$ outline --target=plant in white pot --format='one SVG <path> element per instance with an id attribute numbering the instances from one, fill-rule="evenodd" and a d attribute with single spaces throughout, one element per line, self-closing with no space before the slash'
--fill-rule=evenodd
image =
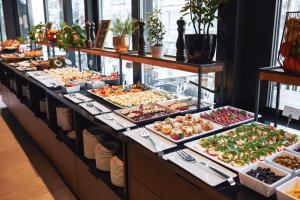
<path id="1" fill-rule="evenodd" d="M 160 58 L 163 57 L 164 53 L 164 49 L 163 42 L 164 36 L 166 33 L 165 27 L 160 19 L 161 17 L 161 10 L 157 9 L 154 9 L 147 21 L 147 23 L 146 27 L 148 32 L 147 39 L 148 42 L 150 46 L 152 57 Z"/>
<path id="2" fill-rule="evenodd" d="M 124 21 L 120 20 L 122 19 L 117 18 L 113 23 L 111 30 L 113 34 L 113 45 L 115 50 L 121 52 L 127 52 L 129 48 L 130 44 L 130 37 L 138 28 L 138 20 L 133 18 L 132 19 L 128 18 Z"/>

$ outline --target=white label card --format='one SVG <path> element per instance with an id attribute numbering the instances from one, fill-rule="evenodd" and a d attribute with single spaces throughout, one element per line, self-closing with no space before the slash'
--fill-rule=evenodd
<path id="1" fill-rule="evenodd" d="M 282 115 L 288 117 L 290 117 L 296 120 L 299 120 L 300 116 L 300 109 L 298 108 L 293 107 L 289 106 L 284 106 L 284 109 Z"/>

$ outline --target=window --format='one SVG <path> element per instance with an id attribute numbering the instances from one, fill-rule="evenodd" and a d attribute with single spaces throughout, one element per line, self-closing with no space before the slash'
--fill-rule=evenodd
<path id="1" fill-rule="evenodd" d="M 78 23 L 81 25 L 84 25 L 85 21 L 85 11 L 84 0 L 72 0 L 72 9 L 73 23 L 76 23 L 78 19 Z"/>
<path id="2" fill-rule="evenodd" d="M 7 38 L 6 35 L 6 31 L 4 18 L 3 11 L 2 0 L 0 0 L 0 31 L 1 41 L 6 39 Z"/>
<path id="3" fill-rule="evenodd" d="M 39 0 L 27 0 L 28 4 L 29 17 L 30 21 L 30 25 L 32 26 L 36 25 L 40 23 L 45 23 L 44 6 L 43 1 Z M 40 12 L 35 12 L 38 10 Z"/>
<path id="4" fill-rule="evenodd" d="M 20 31 L 21 37 L 26 38 L 28 37 L 29 29 L 29 27 L 30 29 L 28 20 L 27 5 L 26 0 L 19 0 L 17 1 L 18 9 L 18 15 L 19 19 Z"/>
<path id="5" fill-rule="evenodd" d="M 60 27 L 60 23 L 64 21 L 63 11 L 63 7 L 62 0 L 47 0 L 48 16 L 47 15 L 48 20 L 46 21 L 54 23 L 53 24 L 53 28 L 59 29 L 58 28 Z"/>
<path id="6" fill-rule="evenodd" d="M 132 1 L 130 0 L 120 0 L 106 1 L 102 0 L 100 4 L 102 9 L 101 12 L 100 19 L 108 19 L 112 20 L 113 23 L 114 19 L 119 18 L 123 20 L 129 17 L 131 17 Z M 111 72 L 118 71 L 119 69 L 119 59 L 117 59 L 106 57 L 101 57 L 101 65 L 102 73 L 106 74 L 110 74 Z M 133 82 L 133 71 L 132 62 L 124 61 L 123 62 L 123 71 L 124 79 L 127 84 L 132 84 Z M 106 39 L 104 46 L 107 47 L 111 47 L 112 49 L 113 45 L 112 41 L 113 36 L 111 32 L 109 32 Z"/>
<path id="7" fill-rule="evenodd" d="M 74 25 L 76 23 L 77 23 L 82 26 L 84 26 L 85 22 L 85 9 L 84 0 L 72 0 L 72 16 Z M 82 69 L 88 69 L 88 65 L 87 60 L 88 57 L 87 54 L 83 53 L 81 53 L 81 65 Z M 76 50 L 75 55 L 75 65 L 78 66 L 79 66 L 79 60 L 78 53 Z"/>
<path id="8" fill-rule="evenodd" d="M 185 0 L 169 1 L 171 0 L 153 0 L 153 7 L 156 8 L 161 9 L 162 15 L 162 21 L 166 28 L 167 33 L 166 33 L 164 41 L 165 50 L 165 54 L 170 55 L 176 55 L 176 47 L 177 33 L 178 35 L 177 28 L 177 21 L 182 15 L 180 12 L 183 6 L 186 2 Z M 186 28 L 186 34 L 193 34 L 194 32 L 192 26 L 189 26 L 190 21 L 191 21 L 189 17 L 185 16 L 184 18 L 187 23 Z M 210 31 L 213 34 L 217 34 L 217 21 L 215 20 L 213 24 L 214 24 Z"/>
<path id="9" fill-rule="evenodd" d="M 197 82 L 198 78 L 197 74 L 190 73 L 177 70 L 173 70 L 149 65 L 143 65 L 144 71 L 144 83 L 172 92 L 176 92 L 183 95 L 187 96 L 191 96 L 198 97 L 197 87 L 189 83 L 190 81 Z M 168 0 L 152 0 L 152 7 L 160 9 L 162 13 L 162 21 L 165 26 L 166 30 L 166 34 L 164 39 L 165 53 L 167 55 L 176 56 L 176 44 L 178 32 L 177 31 L 177 20 L 182 16 L 180 11 L 185 3 L 185 0 L 170 1 Z M 202 85 L 211 89 L 214 89 L 215 85 L 215 74 L 214 73 L 210 74 L 203 74 Z M 186 24 L 186 34 L 193 34 L 194 32 L 192 26 L 189 26 L 190 19 L 187 17 L 185 17 Z M 212 102 L 214 99 L 214 95 L 210 93 L 203 90 L 202 97 Z M 212 34 L 217 34 L 217 21 L 215 21 L 214 25 L 211 29 Z M 153 8 L 147 8 L 150 12 Z"/>
<path id="10" fill-rule="evenodd" d="M 105 1 L 103 0 L 101 6 L 102 4 L 102 14 L 100 17 L 100 19 L 108 19 L 112 20 L 112 23 L 117 18 L 124 20 L 129 17 L 131 17 L 131 11 L 132 7 L 131 5 L 132 1 L 130 0 L 123 0 Z M 113 47 L 113 45 L 112 40 L 113 36 L 111 32 L 109 32 L 106 39 L 104 46 L 107 47 Z"/>
<path id="11" fill-rule="evenodd" d="M 280 11 L 281 13 L 279 17 L 278 15 L 279 24 L 279 28 L 274 29 L 279 32 L 278 33 L 278 37 L 273 39 L 275 39 L 276 40 L 277 52 L 274 53 L 275 58 L 273 58 L 274 62 L 273 64 L 278 65 L 277 60 L 278 50 L 280 45 L 282 33 L 283 32 L 286 14 L 286 12 L 291 11 L 298 11 L 300 7 L 300 0 L 282 0 Z M 287 85 L 281 85 L 280 88 L 280 109 L 283 109 L 284 105 L 288 105 L 298 107 L 300 107 L 300 88 L 299 86 Z M 271 84 L 270 91 L 270 99 L 269 104 L 271 107 L 275 107 L 276 105 L 277 88 L 276 84 Z"/>

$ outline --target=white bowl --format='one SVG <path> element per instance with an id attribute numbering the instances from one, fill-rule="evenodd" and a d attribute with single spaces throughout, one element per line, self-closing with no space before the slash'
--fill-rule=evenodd
<path id="1" fill-rule="evenodd" d="M 297 152 L 296 149 L 300 149 L 300 142 L 297 143 L 288 147 L 286 150 L 292 152 L 292 153 L 300 156 L 300 152 Z"/>
<path id="2" fill-rule="evenodd" d="M 239 171 L 239 177 L 241 184 L 242 184 L 251 189 L 267 197 L 268 197 L 272 196 L 275 192 L 276 187 L 277 187 L 285 182 L 290 179 L 290 175 L 289 173 L 275 167 L 263 162 L 258 162 L 254 164 Z M 246 173 L 252 169 L 256 169 L 259 167 L 266 168 L 270 168 L 276 175 L 285 176 L 276 182 L 270 185 L 263 182 L 246 174 Z"/>
<path id="3" fill-rule="evenodd" d="M 300 177 L 296 177 L 276 188 L 276 192 L 277 198 L 279 200 L 296 200 L 296 198 L 286 192 L 288 192 L 292 190 L 294 188 L 299 187 L 300 189 Z"/>
<path id="4" fill-rule="evenodd" d="M 63 88 L 66 93 L 70 93 L 79 92 L 80 90 L 80 85 L 74 85 L 76 86 L 67 87 L 63 87 Z"/>
<path id="5" fill-rule="evenodd" d="M 291 174 L 292 177 L 300 174 L 300 169 L 299 169 L 295 171 L 291 169 L 277 163 L 273 161 L 276 157 L 281 156 L 293 156 L 299 158 L 300 158 L 300 156 L 297 155 L 289 152 L 287 151 L 283 151 L 276 153 L 266 158 L 265 161 L 270 164 L 276 167 L 285 171 L 286 171 Z"/>

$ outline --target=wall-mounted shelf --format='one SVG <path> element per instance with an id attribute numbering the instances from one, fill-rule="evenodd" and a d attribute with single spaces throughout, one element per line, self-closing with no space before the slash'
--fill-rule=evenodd
<path id="1" fill-rule="evenodd" d="M 67 50 L 72 51 L 81 51 L 79 52 L 100 56 L 104 56 L 133 62 L 152 65 L 158 66 L 171 69 L 184 71 L 194 73 L 199 73 L 199 67 L 201 73 L 222 72 L 224 68 L 224 63 L 220 62 L 216 62 L 212 64 L 204 64 L 202 65 L 185 62 L 176 61 L 176 58 L 171 56 L 165 56 L 162 58 L 155 58 L 151 57 L 148 53 L 146 56 L 141 56 L 134 52 L 123 53 L 121 52 L 117 52 L 113 49 L 107 48 L 102 49 L 88 48 L 84 48 L 68 47 Z M 49 47 L 56 47 L 58 45 L 47 42 L 38 42 L 37 44 L 41 45 L 45 45 Z"/>

